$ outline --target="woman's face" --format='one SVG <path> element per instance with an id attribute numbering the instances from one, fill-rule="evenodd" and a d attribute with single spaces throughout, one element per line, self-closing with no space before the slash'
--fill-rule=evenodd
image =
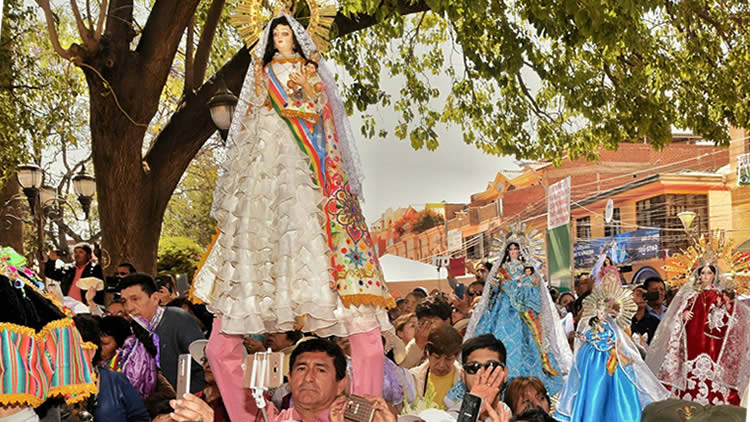
<path id="1" fill-rule="evenodd" d="M 713 281 L 715 275 L 710 266 L 706 266 L 701 269 L 700 274 L 700 278 L 701 282 L 705 285 L 710 285 Z"/>
<path id="2" fill-rule="evenodd" d="M 604 266 L 608 266 L 612 265 L 612 263 L 609 257 L 605 258 L 604 262 Z"/>
<path id="3" fill-rule="evenodd" d="M 574 297 L 571 295 L 567 294 L 560 296 L 560 300 L 559 302 L 561 307 L 563 308 L 567 308 L 568 304 L 569 304 L 575 301 Z"/>
<path id="4" fill-rule="evenodd" d="M 289 25 L 283 24 L 278 24 L 273 30 L 273 36 L 274 46 L 280 53 L 285 54 L 289 54 L 293 52 L 294 46 L 294 42 L 293 33 Z"/>
<path id="5" fill-rule="evenodd" d="M 110 360 L 115 354 L 117 349 L 117 345 L 115 339 L 111 336 L 105 335 L 100 337 L 101 349 L 101 359 L 105 362 Z"/>
<path id="6" fill-rule="evenodd" d="M 520 255 L 520 250 L 518 246 L 514 244 L 511 244 L 508 248 L 508 254 L 511 259 L 516 260 Z"/>
<path id="7" fill-rule="evenodd" d="M 520 400 L 516 404 L 516 408 L 512 410 L 514 415 L 520 414 L 524 412 L 538 407 L 542 409 L 547 413 L 550 411 L 549 404 L 544 394 L 535 390 L 534 388 L 528 387 L 522 394 Z"/>
<path id="8" fill-rule="evenodd" d="M 415 316 L 410 318 L 408 322 L 404 325 L 402 329 L 397 335 L 406 343 L 410 342 L 414 337 L 417 324 L 417 317 Z"/>

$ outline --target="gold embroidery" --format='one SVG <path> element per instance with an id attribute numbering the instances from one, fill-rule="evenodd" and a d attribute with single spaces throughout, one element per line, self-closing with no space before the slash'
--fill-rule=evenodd
<path id="1" fill-rule="evenodd" d="M 275 58 L 271 60 L 271 63 L 277 63 L 281 64 L 288 63 L 301 63 L 305 61 L 304 59 L 298 56 L 294 57 L 289 57 Z"/>

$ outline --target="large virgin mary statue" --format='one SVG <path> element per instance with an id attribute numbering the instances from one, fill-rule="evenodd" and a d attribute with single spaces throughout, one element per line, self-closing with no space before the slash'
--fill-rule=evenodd
<path id="1" fill-rule="evenodd" d="M 360 184 L 352 135 L 332 76 L 311 38 L 296 20 L 285 14 L 272 20 L 266 27 L 253 57 L 253 64 L 246 77 L 228 136 L 230 148 L 215 189 L 212 214 L 217 221 L 220 234 L 194 280 L 194 295 L 207 303 L 221 318 L 223 332 L 237 334 L 290 331 L 296 328 L 322 335 L 346 336 L 379 328 L 390 329 L 386 309 L 392 302 L 359 203 Z"/>

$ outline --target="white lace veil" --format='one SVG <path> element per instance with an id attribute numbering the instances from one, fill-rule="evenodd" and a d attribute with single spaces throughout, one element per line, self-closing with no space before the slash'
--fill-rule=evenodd
<path id="1" fill-rule="evenodd" d="M 567 375 L 572 363 L 572 355 L 557 310 L 548 290 L 546 281 L 544 280 L 541 264 L 532 259 L 535 269 L 535 273 L 540 276 L 539 290 L 542 308 L 541 316 L 543 351 L 552 353 L 555 357 L 563 378 Z M 487 277 L 480 301 L 474 309 L 465 333 L 464 340 L 474 337 L 477 325 L 483 314 L 487 311 L 493 284 L 491 280 L 495 279 L 497 272 L 502 266 L 502 259 L 497 259 Z"/>
<path id="2" fill-rule="evenodd" d="M 614 332 L 616 341 L 615 343 L 618 359 L 623 355 L 631 359 L 633 372 L 623 371 L 627 378 L 637 389 L 641 410 L 650 403 L 667 399 L 670 394 L 661 384 L 649 369 L 641 358 L 639 351 L 628 335 L 621 329 L 609 315 L 604 319 Z M 587 321 L 581 321 L 576 334 L 575 349 L 575 355 L 567 382 L 562 391 L 556 411 L 566 416 L 571 416 L 575 397 L 580 389 L 582 375 L 579 370 L 578 353 L 585 343 L 579 338 L 591 329 Z"/>
<path id="3" fill-rule="evenodd" d="M 351 193 L 357 196 L 360 200 L 364 200 L 362 193 L 362 176 L 359 156 L 351 127 L 342 102 L 336 86 L 336 82 L 325 60 L 321 57 L 318 64 L 318 73 L 323 83 L 333 116 L 337 134 L 344 167 L 347 175 Z M 229 130 L 226 143 L 227 149 L 225 156 L 230 157 L 230 151 L 236 144 L 235 139 L 243 126 L 243 118 L 250 104 L 254 105 L 254 109 L 265 101 L 265 92 L 262 99 L 256 95 L 254 65 L 258 61 L 262 61 L 266 46 L 269 41 L 271 20 L 264 29 L 252 56 L 252 60 L 245 77 Z M 318 49 L 305 29 L 300 23 L 286 13 L 278 15 L 286 18 L 305 56 L 309 58 Z M 225 159 L 219 170 L 219 177 L 229 171 L 228 164 Z M 214 207 L 219 203 L 223 193 L 216 191 L 214 198 Z"/>

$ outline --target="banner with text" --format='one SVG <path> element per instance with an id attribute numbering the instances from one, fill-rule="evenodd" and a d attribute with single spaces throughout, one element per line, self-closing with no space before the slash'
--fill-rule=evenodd
<path id="1" fill-rule="evenodd" d="M 570 290 L 571 284 L 571 251 L 570 232 L 568 223 L 547 231 L 547 257 L 550 285 L 558 288 L 562 291 L 566 291 Z"/>
<path id="2" fill-rule="evenodd" d="M 622 233 L 615 236 L 605 237 L 593 240 L 575 242 L 573 249 L 574 263 L 576 268 L 580 269 L 591 268 L 605 248 L 613 246 L 609 251 L 612 261 L 617 264 L 622 264 L 654 258 L 658 256 L 660 248 L 660 231 L 657 229 L 643 229 L 630 232 Z"/>
<path id="3" fill-rule="evenodd" d="M 562 225 L 567 225 L 570 220 L 570 202 L 571 178 L 569 177 L 551 185 L 548 190 L 547 203 L 547 211 L 548 229 L 551 230 Z"/>

